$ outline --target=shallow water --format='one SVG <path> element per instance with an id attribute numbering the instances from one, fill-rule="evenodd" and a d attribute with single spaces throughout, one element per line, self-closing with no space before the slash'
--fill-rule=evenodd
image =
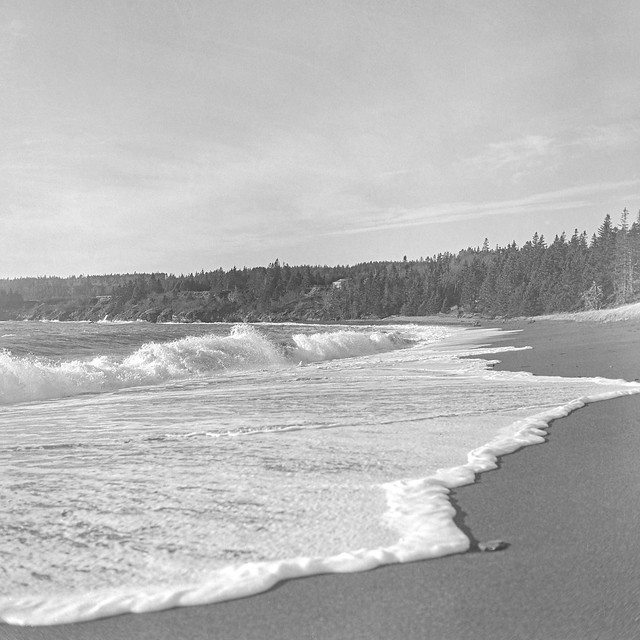
<path id="1" fill-rule="evenodd" d="M 44 624 L 224 599 L 262 590 L 283 577 L 328 571 L 356 571 L 382 563 L 441 555 L 466 549 L 466 539 L 453 525 L 445 488 L 469 480 L 468 453 L 474 449 L 484 465 L 487 450 L 498 454 L 513 447 L 513 438 L 540 438 L 538 429 L 576 398 L 597 398 L 636 391 L 638 386 L 601 380 L 548 378 L 491 370 L 485 360 L 461 358 L 483 350 L 471 342 L 488 341 L 494 332 L 445 327 L 392 326 L 366 327 L 183 325 L 56 323 L 0 323 L 0 414 L 2 434 L 0 453 L 0 550 L 4 575 L 0 585 L 0 613 L 9 623 Z"/>

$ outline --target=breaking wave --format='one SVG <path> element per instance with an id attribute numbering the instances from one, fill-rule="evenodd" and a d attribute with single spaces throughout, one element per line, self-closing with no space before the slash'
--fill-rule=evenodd
<path id="1" fill-rule="evenodd" d="M 54 361 L 33 356 L 18 357 L 5 350 L 0 352 L 0 403 L 6 404 L 112 391 L 125 388 L 160 384 L 167 382 L 215 375 L 219 372 L 263 369 L 276 366 L 315 362 L 366 355 L 402 348 L 410 343 L 393 332 L 360 332 L 347 330 L 307 335 L 297 334 L 284 344 L 276 343 L 250 325 L 236 325 L 227 336 L 212 335 L 187 337 L 167 343 L 152 342 L 145 344 L 123 360 L 108 356 L 99 356 L 88 360 Z"/>
<path id="2" fill-rule="evenodd" d="M 401 337 L 395 332 L 385 332 L 377 331 L 369 333 L 363 333 L 344 330 L 330 333 L 302 334 L 297 334 L 293 336 L 294 347 L 290 351 L 290 357 L 305 363 L 315 362 L 374 354 L 393 350 L 411 344 L 409 340 Z"/>

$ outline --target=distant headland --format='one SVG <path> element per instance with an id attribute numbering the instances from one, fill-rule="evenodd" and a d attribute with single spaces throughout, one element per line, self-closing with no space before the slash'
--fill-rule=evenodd
<path id="1" fill-rule="evenodd" d="M 58 320 L 62 321 L 139 320 L 151 322 L 333 321 L 370 320 L 395 316 L 415 316 L 448 313 L 458 316 L 515 317 L 599 309 L 640 300 L 640 217 L 630 225 L 626 208 L 617 227 L 613 225 L 609 214 L 591 238 L 576 229 L 569 239 L 564 232 L 549 243 L 537 233 L 520 248 L 515 242 L 505 247 L 490 248 L 487 240 L 478 247 L 417 260 L 369 262 L 350 266 L 291 266 L 275 260 L 270 266 L 212 271 L 179 276 L 164 273 L 0 279 L 0 320 Z"/>

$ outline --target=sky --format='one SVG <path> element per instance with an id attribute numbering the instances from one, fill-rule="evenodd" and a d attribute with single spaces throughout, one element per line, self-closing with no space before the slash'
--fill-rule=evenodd
<path id="1" fill-rule="evenodd" d="M 616 223 L 626 206 L 635 220 L 640 201 L 640 2 L 631 0 L 0 0 L 0 277 L 145 272 L 185 273 L 272 263 L 345 265 L 365 261 L 424 257 L 481 245 L 523 244 L 537 231 L 550 240 L 563 231 L 596 231 L 607 212 Z"/>

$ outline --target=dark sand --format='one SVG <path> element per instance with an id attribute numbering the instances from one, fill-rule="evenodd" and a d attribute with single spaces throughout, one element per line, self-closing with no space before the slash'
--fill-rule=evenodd
<path id="1" fill-rule="evenodd" d="M 457 490 L 454 499 L 460 511 L 459 523 L 474 541 L 499 538 L 511 544 L 506 550 L 493 553 L 475 552 L 412 564 L 388 566 L 367 573 L 321 576 L 285 582 L 265 594 L 216 605 L 178 609 L 152 614 L 129 615 L 73 625 L 27 628 L 0 626 L 0 638 L 63 640 L 206 640 L 336 639 L 437 640 L 461 639 L 630 640 L 640 636 L 640 395 L 592 404 L 553 424 L 547 444 L 525 448 L 503 459 L 500 470 L 483 474 L 475 484 Z M 495 355 L 502 361 L 498 368 L 529 371 L 541 375 L 599 376 L 632 380 L 640 377 L 640 321 L 599 324 L 547 321 L 521 325 L 507 323 L 504 329 L 523 328 L 522 333 L 499 340 L 507 344 L 534 346 L 533 350 Z"/>

